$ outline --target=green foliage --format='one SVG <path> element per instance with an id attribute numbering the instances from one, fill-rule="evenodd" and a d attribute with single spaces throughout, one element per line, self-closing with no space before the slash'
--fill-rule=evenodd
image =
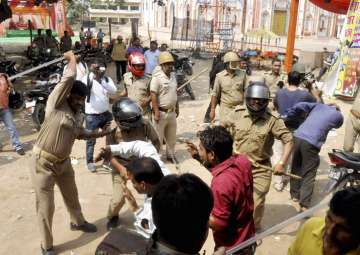
<path id="1" fill-rule="evenodd" d="M 70 25 L 75 25 L 73 24 L 81 23 L 82 19 L 88 16 L 89 14 L 90 0 L 74 0 L 70 2 L 67 2 L 67 18 Z"/>

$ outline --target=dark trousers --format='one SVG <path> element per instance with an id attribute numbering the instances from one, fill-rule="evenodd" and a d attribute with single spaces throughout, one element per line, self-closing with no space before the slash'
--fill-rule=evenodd
<path id="1" fill-rule="evenodd" d="M 90 131 L 94 131 L 100 128 L 103 128 L 107 123 L 111 122 L 112 118 L 112 114 L 108 111 L 105 112 L 100 114 L 86 114 L 85 120 L 86 124 L 86 129 Z M 94 148 L 96 143 L 96 139 L 90 139 L 86 141 L 86 159 L 87 163 L 91 163 L 93 162 L 93 158 Z"/>
<path id="2" fill-rule="evenodd" d="M 116 67 L 116 75 L 118 84 L 122 79 L 122 77 L 126 72 L 126 68 L 127 62 L 125 61 L 115 61 Z"/>
<path id="3" fill-rule="evenodd" d="M 320 151 L 319 149 L 306 141 L 295 137 L 294 140 L 294 148 L 292 166 L 292 174 L 298 175 L 302 177 L 302 180 L 290 179 L 290 193 L 292 198 L 298 198 L 301 206 L 306 208 L 310 207 L 310 205 L 314 187 L 317 169 L 320 163 L 319 153 Z"/>

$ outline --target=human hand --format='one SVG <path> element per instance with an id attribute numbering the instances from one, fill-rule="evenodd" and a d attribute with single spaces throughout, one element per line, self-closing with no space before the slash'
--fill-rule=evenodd
<path id="1" fill-rule="evenodd" d="M 160 118 L 160 112 L 159 111 L 155 111 L 154 114 L 154 120 L 157 122 L 159 122 Z"/>
<path id="2" fill-rule="evenodd" d="M 73 52 L 73 51 L 70 50 L 70 51 L 65 52 L 64 55 L 65 60 L 68 60 L 70 62 L 71 60 L 75 60 L 76 62 L 76 58 Z"/>
<path id="3" fill-rule="evenodd" d="M 111 160 L 111 156 L 112 156 L 111 150 L 109 146 L 106 147 L 102 148 L 101 147 L 99 154 L 95 157 L 94 161 L 95 163 L 98 162 L 103 159 L 106 161 L 110 161 Z"/>
<path id="4" fill-rule="evenodd" d="M 285 169 L 284 164 L 279 162 L 280 163 L 277 163 L 274 167 L 274 175 L 283 175 L 285 173 Z"/>
<path id="5" fill-rule="evenodd" d="M 110 121 L 106 123 L 105 124 L 102 128 L 101 127 L 102 131 L 109 131 L 110 130 L 111 131 L 110 127 L 111 123 L 111 121 Z"/>
<path id="6" fill-rule="evenodd" d="M 199 154 L 197 146 L 193 143 L 189 141 L 186 141 L 188 153 L 189 152 L 193 158 L 197 157 Z"/>

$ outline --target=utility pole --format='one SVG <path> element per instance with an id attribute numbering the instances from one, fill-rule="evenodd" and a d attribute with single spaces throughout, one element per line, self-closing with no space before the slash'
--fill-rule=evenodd
<path id="1" fill-rule="evenodd" d="M 292 67 L 293 62 L 294 44 L 295 46 L 296 30 L 298 12 L 299 0 L 291 0 L 290 13 L 290 19 L 288 29 L 287 45 L 285 62 L 285 66 L 286 72 L 290 72 Z"/>
<path id="2" fill-rule="evenodd" d="M 243 50 L 244 44 L 245 35 L 246 31 L 246 18 L 247 4 L 247 0 L 243 0 L 243 4 L 242 19 L 242 25 L 241 29 L 242 33 L 241 44 L 241 50 Z"/>

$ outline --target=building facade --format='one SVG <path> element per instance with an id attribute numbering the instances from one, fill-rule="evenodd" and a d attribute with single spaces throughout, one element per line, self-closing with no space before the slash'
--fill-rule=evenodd
<path id="1" fill-rule="evenodd" d="M 171 32 L 173 18 L 186 18 L 190 20 L 199 19 L 213 20 L 214 28 L 215 32 L 223 26 L 228 26 L 231 24 L 237 37 L 241 37 L 252 29 L 261 28 L 272 31 L 279 36 L 286 36 L 290 14 L 290 4 L 291 0 L 180 0 L 164 0 L 160 1 L 148 0 L 143 0 L 141 9 L 143 25 L 148 26 L 150 31 L 163 32 L 161 33 Z M 297 37 L 308 37 L 329 38 L 338 36 L 342 25 L 346 16 L 330 13 L 317 7 L 308 0 L 300 0 L 297 27 Z"/>
<path id="2" fill-rule="evenodd" d="M 141 22 L 141 18 L 142 2 L 141 0 L 125 0 L 121 1 L 113 0 L 107 1 L 109 0 L 102 0 L 90 5 L 89 12 L 89 16 L 90 20 L 102 23 L 108 23 L 111 21 L 112 24 L 116 24 L 125 25 L 130 23 L 133 18 Z"/>

